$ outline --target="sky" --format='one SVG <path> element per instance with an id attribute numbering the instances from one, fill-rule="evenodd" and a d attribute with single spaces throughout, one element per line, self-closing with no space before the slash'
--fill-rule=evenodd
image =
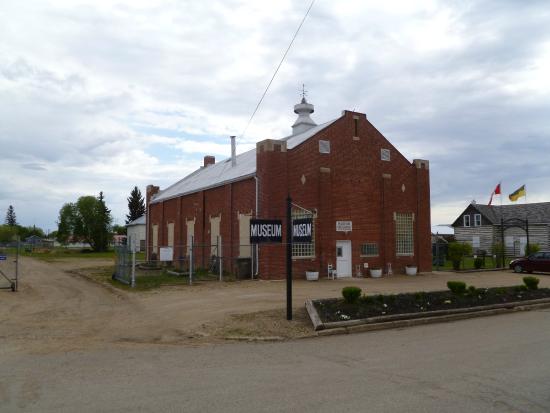
<path id="1" fill-rule="evenodd" d="M 509 203 L 506 195 L 526 183 L 528 202 L 550 201 L 550 8 L 547 1 L 405 1 L 317 0 L 245 136 L 241 134 L 305 12 L 310 1 L 161 1 L 1 0 L 0 5 L 0 214 L 13 204 L 19 223 L 55 230 L 60 206 L 81 196 L 103 194 L 116 224 L 124 224 L 129 193 L 136 184 L 144 194 L 146 185 L 155 184 L 163 188 L 198 168 L 207 153 L 221 159 L 230 156 L 229 135 L 237 135 L 237 153 L 253 148 L 258 140 L 288 136 L 294 121 L 293 105 L 299 101 L 303 82 L 315 107 L 314 120 L 319 124 L 338 117 L 344 108 L 366 113 L 368 118 L 408 159 L 421 158 L 430 160 L 432 220 L 434 231 L 449 232 L 447 227 L 472 200 L 485 204 L 498 181 L 502 181 L 503 203 Z"/>

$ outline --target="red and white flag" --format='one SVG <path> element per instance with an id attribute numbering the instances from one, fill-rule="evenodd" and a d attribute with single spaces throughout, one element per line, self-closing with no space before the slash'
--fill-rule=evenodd
<path id="1" fill-rule="evenodd" d="M 496 195 L 501 195 L 501 184 L 499 183 L 496 187 L 492 193 L 490 197 L 490 200 L 488 204 L 490 206 L 492 204 L 493 196 Z"/>

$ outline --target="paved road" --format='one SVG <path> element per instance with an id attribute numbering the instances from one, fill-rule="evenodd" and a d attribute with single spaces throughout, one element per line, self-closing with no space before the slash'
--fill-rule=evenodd
<path id="1" fill-rule="evenodd" d="M 0 411 L 52 412 L 69 411 L 98 411 L 271 412 L 276 411 L 317 412 L 550 412 L 550 311 L 536 311 L 394 330 L 265 344 L 246 344 L 242 343 L 196 347 L 140 345 L 93 349 L 77 352 L 0 356 Z"/>

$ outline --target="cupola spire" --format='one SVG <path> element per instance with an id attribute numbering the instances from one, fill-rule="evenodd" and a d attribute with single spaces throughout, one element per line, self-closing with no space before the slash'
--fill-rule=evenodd
<path id="1" fill-rule="evenodd" d="M 309 129 L 317 125 L 311 118 L 310 114 L 314 113 L 314 105 L 307 102 L 306 96 L 307 92 L 305 89 L 305 85 L 303 83 L 302 88 L 302 98 L 300 103 L 294 105 L 294 113 L 298 114 L 298 117 L 295 122 L 292 126 L 293 132 L 292 134 L 295 135 L 304 132 Z"/>

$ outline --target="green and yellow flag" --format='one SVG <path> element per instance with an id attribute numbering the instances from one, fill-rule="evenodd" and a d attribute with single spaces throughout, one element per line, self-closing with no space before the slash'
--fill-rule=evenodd
<path id="1" fill-rule="evenodd" d="M 514 202 L 518 200 L 521 197 L 526 196 L 526 194 L 525 185 L 522 185 L 522 186 L 512 193 L 509 196 L 510 201 Z"/>

